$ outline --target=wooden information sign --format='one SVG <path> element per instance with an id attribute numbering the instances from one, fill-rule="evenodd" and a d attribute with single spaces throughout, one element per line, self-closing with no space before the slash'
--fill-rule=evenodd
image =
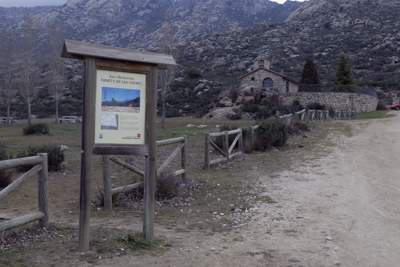
<path id="1" fill-rule="evenodd" d="M 79 230 L 79 251 L 85 251 L 89 249 L 90 230 L 90 197 L 92 174 L 92 155 L 136 155 L 145 156 L 144 201 L 143 234 L 149 240 L 153 240 L 153 232 L 155 193 L 156 161 L 156 118 L 157 96 L 157 69 L 162 69 L 169 65 L 176 65 L 173 57 L 169 55 L 139 51 L 92 44 L 69 40 L 65 40 L 62 53 L 62 57 L 84 60 L 85 66 L 85 83 L 83 97 L 82 149 L 81 162 L 80 213 Z"/>

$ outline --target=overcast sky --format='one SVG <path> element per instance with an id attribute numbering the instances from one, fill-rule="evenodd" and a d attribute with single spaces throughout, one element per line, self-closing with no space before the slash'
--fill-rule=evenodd
<path id="1" fill-rule="evenodd" d="M 7 7 L 12 7 L 10 6 L 17 7 L 24 7 L 41 6 L 48 5 L 46 6 L 55 5 L 62 5 L 66 3 L 66 0 L 0 0 L 0 6 Z M 283 3 L 287 1 L 286 0 L 271 0 L 279 3 Z M 304 0 L 296 0 L 299 1 L 306 1 Z"/>
<path id="2" fill-rule="evenodd" d="M 0 6 L 7 7 L 24 7 L 43 6 L 58 5 L 62 5 L 66 3 L 66 0 L 0 0 Z"/>

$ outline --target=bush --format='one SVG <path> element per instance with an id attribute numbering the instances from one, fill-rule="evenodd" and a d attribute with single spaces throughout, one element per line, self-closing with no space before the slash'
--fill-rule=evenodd
<path id="1" fill-rule="evenodd" d="M 272 116 L 272 115 L 274 111 L 268 106 L 260 106 L 258 110 L 255 114 L 255 119 L 260 120 L 266 119 Z"/>
<path id="2" fill-rule="evenodd" d="M 33 156 L 35 156 L 39 153 L 47 153 L 48 159 L 48 169 L 50 172 L 54 172 L 58 171 L 62 169 L 62 163 L 65 159 L 65 156 L 63 152 L 60 148 L 60 147 L 53 145 L 45 145 L 41 146 L 31 146 L 25 151 L 17 155 L 18 158 Z M 20 166 L 19 171 L 23 172 L 27 171 L 31 167 L 24 166 Z"/>
<path id="3" fill-rule="evenodd" d="M 315 102 L 316 103 L 311 103 L 307 105 L 307 108 L 310 110 L 324 110 L 326 109 L 325 105 Z"/>
<path id="4" fill-rule="evenodd" d="M 49 134 L 49 129 L 47 124 L 43 123 L 39 123 L 37 124 L 33 124 L 28 126 L 24 128 L 23 129 L 23 134 L 26 135 L 45 135 Z"/>
<path id="5" fill-rule="evenodd" d="M 10 183 L 11 185 L 12 179 L 11 181 L 12 176 L 10 171 L 6 169 L 1 169 L 0 172 L 0 189 L 7 187 Z M 8 158 L 6 154 L 6 146 L 2 143 L 0 141 L 0 161 L 5 160 L 9 159 Z"/>
<path id="6" fill-rule="evenodd" d="M 258 111 L 259 107 L 259 105 L 253 102 L 244 102 L 242 107 L 242 111 L 244 112 L 255 113 Z"/>
<path id="7" fill-rule="evenodd" d="M 195 67 L 191 67 L 187 72 L 187 77 L 190 79 L 200 79 L 202 78 L 202 74 L 200 70 L 199 69 Z"/>
<path id="8" fill-rule="evenodd" d="M 227 114 L 226 117 L 229 120 L 240 120 L 242 116 L 241 112 L 231 112 Z"/>
<path id="9" fill-rule="evenodd" d="M 304 122 L 298 119 L 294 119 L 290 124 L 287 129 L 288 130 L 288 134 L 292 135 L 299 134 L 302 132 L 309 131 L 309 129 L 308 125 Z"/>
<path id="10" fill-rule="evenodd" d="M 381 100 L 378 101 L 380 102 L 378 102 L 376 110 L 386 110 L 389 108 L 387 108 L 385 103 Z"/>
<path id="11" fill-rule="evenodd" d="M 178 191 L 180 180 L 180 178 L 170 175 L 163 175 L 165 176 L 161 177 L 157 180 L 156 193 L 156 197 L 158 200 L 169 199 L 170 199 L 178 195 Z"/>
<path id="12" fill-rule="evenodd" d="M 253 144 L 254 150 L 263 151 L 267 150 L 268 148 L 275 147 L 280 147 L 286 144 L 288 138 L 287 129 L 284 123 L 280 119 L 276 118 L 269 118 L 260 122 L 257 130 L 256 131 L 256 139 Z"/>

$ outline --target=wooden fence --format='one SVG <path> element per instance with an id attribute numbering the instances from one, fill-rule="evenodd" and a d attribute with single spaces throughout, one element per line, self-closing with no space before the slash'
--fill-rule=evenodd
<path id="1" fill-rule="evenodd" d="M 104 199 L 104 206 L 106 210 L 112 210 L 112 196 L 116 194 L 128 191 L 137 188 L 143 184 L 143 182 L 139 182 L 112 189 L 110 174 L 110 161 L 111 161 L 141 176 L 142 180 L 145 174 L 143 170 L 126 162 L 121 159 L 114 156 L 103 156 L 103 177 Z M 167 172 L 167 168 L 176 157 L 180 154 L 181 156 L 181 168 L 177 170 L 170 172 L 169 175 L 176 176 L 181 175 L 183 180 L 186 181 L 186 157 L 187 139 L 186 135 L 181 137 L 164 140 L 160 140 L 156 142 L 158 148 L 159 147 L 169 145 L 177 144 L 176 148 L 158 168 L 156 174 L 157 178 L 161 177 Z"/>
<path id="2" fill-rule="evenodd" d="M 243 134 L 242 129 L 237 129 L 235 130 L 218 132 L 214 133 L 205 133 L 205 158 L 204 169 L 208 169 L 211 165 L 230 160 L 230 159 L 243 153 Z M 219 156 L 223 156 L 216 159 L 210 159 L 210 149 L 212 147 L 216 151 Z M 215 142 L 214 137 L 222 137 L 222 148 L 218 146 Z M 236 135 L 234 139 L 230 145 L 229 141 L 229 135 Z M 238 146 L 237 150 L 234 154 L 233 151 L 236 146 Z"/>
<path id="3" fill-rule="evenodd" d="M 356 115 L 355 112 L 350 111 L 346 110 L 339 110 L 337 111 L 336 111 L 334 115 L 335 119 L 340 120 L 351 118 L 355 116 Z"/>
<path id="4" fill-rule="evenodd" d="M 41 153 L 36 156 L 0 161 L 0 169 L 5 169 L 12 168 L 24 165 L 35 165 L 27 172 L 22 175 L 5 188 L 0 191 L 0 200 L 19 187 L 24 182 L 36 174 L 38 174 L 38 206 L 39 210 L 25 215 L 8 220 L 4 222 L 0 223 L 0 231 L 18 227 L 34 221 L 39 220 L 39 226 L 44 227 L 48 227 L 49 222 L 48 209 L 47 176 L 48 178 L 48 168 L 47 153 Z"/>
<path id="5" fill-rule="evenodd" d="M 239 155 L 243 153 L 243 138 L 242 129 L 239 129 L 214 133 L 205 133 L 205 157 L 204 168 L 206 169 L 210 167 L 211 165 L 230 160 L 233 157 Z M 305 122 L 319 120 L 325 120 L 329 118 L 329 110 L 309 110 L 303 109 L 303 110 L 290 114 L 282 115 L 277 117 L 288 127 L 294 119 L 298 119 Z M 255 140 L 255 133 L 259 125 L 254 126 L 250 127 L 250 134 L 249 138 L 251 143 Z M 223 143 L 222 148 L 217 145 L 213 139 L 213 137 L 223 137 Z M 235 140 L 229 145 L 229 135 L 233 134 L 237 134 Z M 213 151 L 217 152 L 219 158 L 215 159 L 210 159 L 210 155 Z M 239 142 L 236 153 L 232 153 L 232 152 L 236 145 L 238 141 Z M 213 150 L 209 150 L 212 148 Z"/>

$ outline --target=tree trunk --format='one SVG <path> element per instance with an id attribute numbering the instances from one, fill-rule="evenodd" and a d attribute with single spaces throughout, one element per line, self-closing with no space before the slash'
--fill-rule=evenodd
<path id="1" fill-rule="evenodd" d="M 10 105 L 11 104 L 7 103 L 7 119 L 6 123 L 9 124 L 13 123 L 12 122 L 12 120 L 10 120 Z"/>
<path id="2" fill-rule="evenodd" d="M 59 117 L 59 106 L 58 95 L 55 100 L 55 122 L 56 124 L 60 121 L 58 119 Z"/>
<path id="3" fill-rule="evenodd" d="M 31 101 L 30 97 L 27 98 L 28 114 L 28 125 L 31 126 Z"/>

